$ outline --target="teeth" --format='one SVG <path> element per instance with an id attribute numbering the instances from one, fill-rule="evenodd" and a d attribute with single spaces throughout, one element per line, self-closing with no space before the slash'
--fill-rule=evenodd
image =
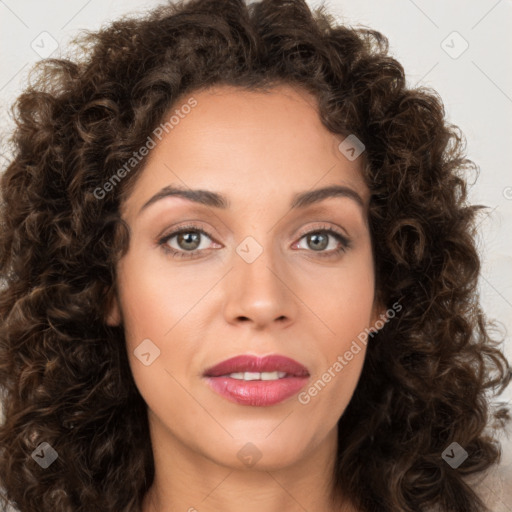
<path id="1" fill-rule="evenodd" d="M 248 381 L 253 380 L 275 380 L 284 378 L 287 374 L 284 372 L 275 371 L 273 372 L 239 372 L 228 374 L 227 376 L 235 379 Z"/>

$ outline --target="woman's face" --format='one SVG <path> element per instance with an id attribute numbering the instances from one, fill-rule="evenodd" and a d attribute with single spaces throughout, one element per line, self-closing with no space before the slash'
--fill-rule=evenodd
<path id="1" fill-rule="evenodd" d="M 130 249 L 117 265 L 118 293 L 109 311 L 107 323 L 124 325 L 130 366 L 137 386 L 147 405 L 153 442 L 175 444 L 222 465 L 242 467 L 246 454 L 260 459 L 257 465 L 271 469 L 292 464 L 336 438 L 336 425 L 352 397 L 363 365 L 365 345 L 358 340 L 362 332 L 373 325 L 383 310 L 374 303 L 374 271 L 367 215 L 369 192 L 360 174 L 362 158 L 350 159 L 337 147 L 344 138 L 331 134 L 320 122 L 313 97 L 288 86 L 277 87 L 269 93 L 255 93 L 224 86 L 193 94 L 168 113 L 177 117 L 152 139 L 157 143 L 129 198 L 121 211 L 131 230 Z M 287 374 L 258 374 L 256 366 L 224 372 L 225 376 L 205 377 L 206 370 L 223 361 L 239 355 L 259 356 L 282 355 L 304 365 L 309 375 L 299 378 L 291 367 L 274 368 Z M 200 190 L 203 202 L 159 192 L 168 187 L 189 192 Z M 343 187 L 337 195 L 308 194 L 330 186 Z M 309 198 L 293 205 L 296 195 L 307 194 Z M 221 194 L 227 204 L 213 198 Z"/>

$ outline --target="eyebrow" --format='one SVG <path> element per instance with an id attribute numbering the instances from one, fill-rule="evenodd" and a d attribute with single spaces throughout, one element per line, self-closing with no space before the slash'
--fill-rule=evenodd
<path id="1" fill-rule="evenodd" d="M 183 189 L 174 185 L 170 185 L 163 188 L 148 200 L 144 204 L 140 209 L 139 214 L 145 209 L 156 202 L 164 198 L 171 197 L 180 197 L 199 204 L 224 210 L 230 208 L 231 203 L 227 197 L 221 194 L 215 192 L 204 190 Z M 345 197 L 354 200 L 360 207 L 364 208 L 364 203 L 360 195 L 354 189 L 341 185 L 333 185 L 322 188 L 295 194 L 290 205 L 291 209 L 303 208 L 320 202 L 328 198 L 341 197 Z"/>

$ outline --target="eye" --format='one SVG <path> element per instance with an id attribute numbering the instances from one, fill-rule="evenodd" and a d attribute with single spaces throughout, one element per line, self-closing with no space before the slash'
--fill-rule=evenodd
<path id="1" fill-rule="evenodd" d="M 173 257 L 185 258 L 194 256 L 199 252 L 206 249 L 205 247 L 201 247 L 201 240 L 202 236 L 212 239 L 211 235 L 201 228 L 194 225 L 180 227 L 182 228 L 169 234 L 160 239 L 158 243 L 163 249 L 166 252 L 173 255 Z M 174 248 L 168 244 L 175 237 L 178 248 Z"/>
<path id="2" fill-rule="evenodd" d="M 313 248 L 312 252 L 316 252 L 321 257 L 334 257 L 345 251 L 351 247 L 351 242 L 347 237 L 330 227 L 324 226 L 309 231 L 301 235 L 300 240 L 305 239 L 308 246 Z M 325 250 L 330 244 L 329 238 L 334 239 L 340 245 L 336 248 L 336 243 L 333 243 L 334 247 L 330 250 Z M 300 241 L 294 245 L 293 248 L 299 248 Z"/>
<path id="3" fill-rule="evenodd" d="M 181 228 L 166 235 L 158 241 L 158 245 L 167 253 L 174 257 L 183 258 L 191 258 L 208 249 L 208 247 L 201 247 L 203 237 L 214 239 L 211 235 L 201 228 L 195 225 L 182 226 Z M 298 241 L 291 247 L 296 248 L 304 248 L 299 246 L 302 239 L 306 239 L 306 244 L 313 248 L 310 252 L 314 252 L 320 257 L 334 257 L 345 251 L 351 247 L 351 242 L 347 237 L 327 225 L 302 233 Z M 338 247 L 333 243 L 335 247 L 330 250 L 326 251 L 330 244 L 329 238 L 333 239 L 338 243 Z M 170 245 L 174 238 L 176 246 Z M 218 243 L 216 247 L 222 247 Z"/>

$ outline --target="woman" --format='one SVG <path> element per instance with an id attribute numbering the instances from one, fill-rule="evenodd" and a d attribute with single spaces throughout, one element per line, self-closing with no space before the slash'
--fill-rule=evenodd
<path id="1" fill-rule="evenodd" d="M 491 428 L 491 419 L 508 420 L 508 410 L 491 411 L 487 389 L 502 391 L 510 381 L 510 368 L 481 311 L 476 290 L 480 266 L 474 240 L 477 207 L 467 204 L 464 172 L 475 166 L 462 153 L 462 136 L 445 121 L 442 102 L 433 90 L 406 89 L 403 66 L 387 54 L 387 39 L 376 31 L 338 26 L 322 8 L 312 13 L 304 2 L 195 0 L 157 8 L 142 19 L 124 19 L 82 38 L 83 59 L 48 59 L 37 83 L 18 98 L 13 160 L 2 176 L 1 291 L 0 379 L 6 420 L 0 428 L 0 482 L 10 503 L 21 511 L 299 511 L 483 511 L 486 507 L 468 480 L 499 462 L 500 448 Z"/>

